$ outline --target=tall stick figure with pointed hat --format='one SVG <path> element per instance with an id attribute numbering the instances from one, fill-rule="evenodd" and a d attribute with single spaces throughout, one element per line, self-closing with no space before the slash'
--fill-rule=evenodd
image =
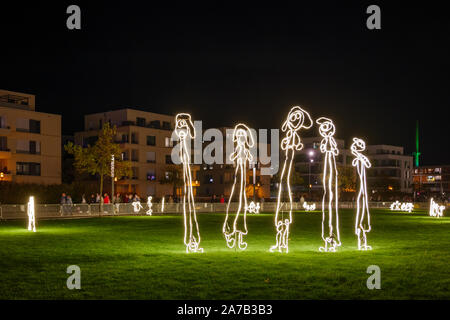
<path id="1" fill-rule="evenodd" d="M 286 134 L 281 143 L 281 149 L 285 151 L 285 159 L 280 178 L 276 211 L 275 217 L 276 239 L 276 244 L 270 248 L 270 251 L 288 252 L 289 227 L 292 222 L 292 214 L 293 206 L 292 193 L 290 183 L 290 179 L 292 170 L 292 166 L 295 152 L 304 148 L 298 133 L 300 129 L 304 128 L 307 129 L 311 128 L 313 123 L 309 114 L 299 106 L 295 106 L 290 111 L 285 121 L 282 126 L 282 131 L 287 133 Z M 283 217 L 280 214 L 282 203 L 283 183 L 287 186 L 287 191 L 289 199 L 289 217 Z"/>
<path id="2" fill-rule="evenodd" d="M 176 116 L 175 132 L 179 139 L 180 143 L 180 159 L 183 166 L 183 178 L 184 182 L 183 203 L 184 223 L 185 227 L 184 242 L 186 246 L 186 252 L 203 252 L 203 248 L 200 247 L 200 234 L 196 215 L 194 197 L 192 185 L 192 179 L 190 165 L 190 148 L 188 148 L 187 140 L 194 139 L 195 137 L 195 129 L 189 114 L 185 113 L 181 113 Z"/>
<path id="3" fill-rule="evenodd" d="M 339 153 L 336 142 L 334 138 L 335 130 L 335 126 L 330 118 L 321 117 L 315 121 L 319 126 L 319 133 L 323 138 L 320 145 L 320 149 L 324 155 L 323 185 L 324 193 L 322 203 L 322 238 L 324 242 L 324 246 L 319 248 L 319 251 L 324 252 L 335 252 L 337 247 L 341 245 L 339 229 L 338 202 L 338 173 L 336 163 L 336 157 Z"/>
<path id="4" fill-rule="evenodd" d="M 232 188 L 227 206 L 225 221 L 223 225 L 223 233 L 225 237 L 228 248 L 235 248 L 237 247 L 242 250 L 246 250 L 247 244 L 243 239 L 244 235 L 247 235 L 248 231 L 246 223 L 246 215 L 248 208 L 246 190 L 246 163 L 253 161 L 253 157 L 250 152 L 250 148 L 254 146 L 254 139 L 250 130 L 245 124 L 239 124 L 234 128 L 233 135 L 233 141 L 235 144 L 234 152 L 230 156 L 230 160 L 235 162 L 236 166 L 234 182 Z M 239 189 L 238 200 L 239 202 L 236 214 L 233 220 L 229 217 L 229 211 L 231 202 L 237 186 Z M 239 186 L 236 185 L 239 180 Z"/>
<path id="5" fill-rule="evenodd" d="M 371 229 L 370 218 L 367 189 L 366 176 L 366 168 L 370 168 L 371 164 L 367 157 L 362 154 L 362 153 L 366 148 L 365 142 L 361 139 L 357 138 L 353 138 L 353 142 L 351 146 L 351 152 L 355 157 L 352 162 L 352 165 L 357 168 L 360 184 L 360 186 L 357 198 L 357 208 L 355 226 L 355 233 L 358 239 L 358 250 L 370 250 L 372 249 L 367 243 L 366 233 L 370 232 Z"/>

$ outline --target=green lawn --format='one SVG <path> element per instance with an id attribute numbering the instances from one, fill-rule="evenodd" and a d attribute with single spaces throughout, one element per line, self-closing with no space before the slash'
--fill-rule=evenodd
<path id="1" fill-rule="evenodd" d="M 221 233 L 224 214 L 200 214 L 198 218 L 202 237 L 203 254 L 186 254 L 183 242 L 183 220 L 181 216 L 108 217 L 72 220 L 52 220 L 38 221 L 38 230 L 35 234 L 25 229 L 25 221 L 0 221 L 0 299 L 450 299 L 450 218 L 445 217 L 440 219 L 428 217 L 425 212 L 399 213 L 372 209 L 373 229 L 368 238 L 373 251 L 359 252 L 356 247 L 356 238 L 353 233 L 354 211 L 341 209 L 341 228 L 342 246 L 338 253 L 319 253 L 318 248 L 321 244 L 321 213 L 295 213 L 291 236 L 289 254 L 271 253 L 267 249 L 276 242 L 272 214 L 248 215 L 248 250 L 241 252 L 227 248 Z M 73 264 L 81 268 L 81 290 L 67 290 L 66 285 L 66 267 Z M 381 290 L 367 290 L 366 283 L 368 276 L 366 270 L 369 265 L 378 265 L 381 269 Z"/>

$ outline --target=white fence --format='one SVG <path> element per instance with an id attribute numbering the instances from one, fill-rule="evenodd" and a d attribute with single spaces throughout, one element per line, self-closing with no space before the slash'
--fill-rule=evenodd
<path id="1" fill-rule="evenodd" d="M 35 204 L 35 210 L 37 218 L 59 218 L 82 217 L 108 216 L 119 215 L 145 215 L 148 209 L 147 203 L 141 203 L 142 207 L 139 211 L 135 211 L 132 203 L 121 203 L 119 204 L 76 204 L 70 205 L 48 204 Z M 23 219 L 27 218 L 27 205 L 0 205 L 0 219 Z M 182 203 L 165 203 L 162 211 L 162 204 L 155 202 L 152 206 L 152 215 L 171 214 L 183 214 L 183 209 Z M 197 213 L 225 212 L 227 203 L 195 203 Z M 276 202 L 262 202 L 260 205 L 260 212 L 275 212 L 276 208 Z M 370 202 L 370 208 L 383 208 L 388 209 L 392 202 Z M 338 204 L 340 208 L 354 208 L 356 204 L 352 202 L 342 202 Z M 415 203 L 415 209 L 428 209 L 429 203 L 425 202 L 423 203 Z M 296 211 L 305 211 L 300 202 L 293 202 L 293 209 Z M 231 203 L 230 211 L 235 212 L 238 208 L 239 203 Z M 311 202 L 307 204 L 316 204 L 316 210 L 321 210 L 321 202 Z M 288 207 L 288 203 L 283 203 L 282 211 L 286 211 Z"/>

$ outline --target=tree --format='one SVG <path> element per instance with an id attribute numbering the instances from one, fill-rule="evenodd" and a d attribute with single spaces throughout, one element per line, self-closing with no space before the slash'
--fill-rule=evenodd
<path id="1" fill-rule="evenodd" d="M 172 167 L 167 171 L 168 175 L 159 180 L 160 185 L 161 184 L 169 184 L 173 186 L 173 195 L 175 198 L 176 194 L 176 189 L 184 185 L 184 179 L 183 181 L 181 170 L 180 170 L 176 167 Z"/>
<path id="2" fill-rule="evenodd" d="M 91 175 L 98 175 L 100 179 L 100 194 L 103 195 L 103 182 L 105 176 L 110 176 L 111 172 L 111 164 L 112 154 L 115 158 L 115 176 L 119 178 L 131 175 L 131 162 L 122 160 L 121 155 L 121 150 L 120 145 L 114 142 L 114 138 L 116 134 L 116 126 L 112 127 L 106 122 L 99 133 L 98 139 L 93 146 L 89 145 L 85 148 L 82 147 L 71 142 L 68 142 L 64 147 L 66 151 L 74 156 L 74 166 L 78 173 L 87 173 Z"/>
<path id="3" fill-rule="evenodd" d="M 343 166 L 338 168 L 338 183 L 340 192 L 355 192 L 357 186 L 356 183 L 357 178 L 356 177 L 356 173 L 354 168 L 352 167 L 345 167 Z"/>

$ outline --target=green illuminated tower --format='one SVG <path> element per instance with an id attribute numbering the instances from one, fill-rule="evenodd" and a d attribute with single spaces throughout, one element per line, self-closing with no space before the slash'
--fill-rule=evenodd
<path id="1" fill-rule="evenodd" d="M 419 156 L 422 154 L 419 151 L 419 122 L 417 119 L 416 124 L 416 150 L 413 154 L 415 158 L 415 166 L 418 167 L 419 165 Z"/>

